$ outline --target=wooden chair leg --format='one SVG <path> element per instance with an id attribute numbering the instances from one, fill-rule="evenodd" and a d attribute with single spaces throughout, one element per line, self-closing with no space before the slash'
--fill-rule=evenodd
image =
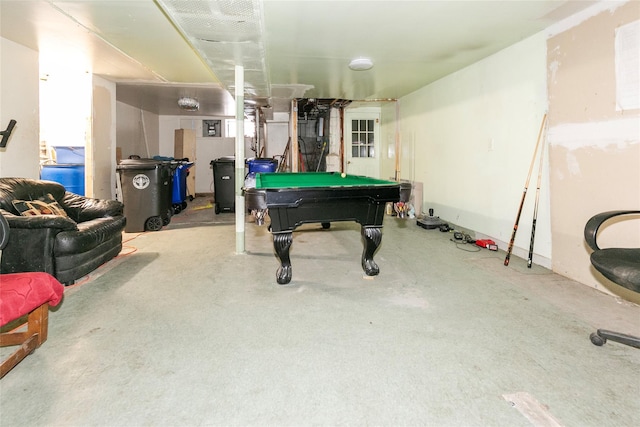
<path id="1" fill-rule="evenodd" d="M 47 340 L 48 334 L 48 322 L 49 304 L 44 304 L 30 313 L 28 319 L 28 330 L 29 334 L 37 335 L 38 339 L 37 347 L 38 347 Z"/>
<path id="2" fill-rule="evenodd" d="M 28 355 L 46 341 L 48 332 L 48 316 L 49 304 L 45 303 L 34 310 L 28 315 L 26 324 L 28 330 L 17 332 L 8 332 L 0 334 L 0 347 L 20 345 L 18 349 L 4 360 L 0 365 L 0 378 L 4 377 L 7 373 Z"/>

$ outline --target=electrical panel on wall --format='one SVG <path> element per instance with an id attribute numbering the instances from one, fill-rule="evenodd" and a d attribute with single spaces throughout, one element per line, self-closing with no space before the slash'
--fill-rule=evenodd
<path id="1" fill-rule="evenodd" d="M 221 137 L 222 133 L 221 120 L 203 120 L 203 124 L 202 128 L 203 130 L 203 137 Z"/>

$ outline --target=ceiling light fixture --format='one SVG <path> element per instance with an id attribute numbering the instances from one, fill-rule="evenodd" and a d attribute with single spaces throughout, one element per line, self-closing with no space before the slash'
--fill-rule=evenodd
<path id="1" fill-rule="evenodd" d="M 182 97 L 178 99 L 178 104 L 179 108 L 180 108 L 187 111 L 198 111 L 199 109 L 199 102 L 197 99 L 190 97 Z"/>
<path id="2" fill-rule="evenodd" d="M 354 58 L 349 64 L 349 68 L 355 71 L 362 71 L 371 69 L 373 67 L 373 63 L 371 59 L 367 58 Z"/>

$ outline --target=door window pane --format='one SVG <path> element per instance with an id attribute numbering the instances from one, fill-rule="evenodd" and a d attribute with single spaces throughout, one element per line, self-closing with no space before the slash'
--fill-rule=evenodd
<path id="1" fill-rule="evenodd" d="M 374 146 L 375 142 L 374 131 L 374 120 L 352 120 L 351 137 L 352 153 L 352 157 L 365 158 L 371 158 L 375 157 L 375 151 Z"/>

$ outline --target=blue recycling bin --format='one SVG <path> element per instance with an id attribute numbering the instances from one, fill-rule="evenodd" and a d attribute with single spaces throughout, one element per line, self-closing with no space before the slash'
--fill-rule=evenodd
<path id="1" fill-rule="evenodd" d="M 278 162 L 276 159 L 266 158 L 254 158 L 247 160 L 248 172 L 250 174 L 261 173 L 276 172 L 278 164 Z"/>
<path id="2" fill-rule="evenodd" d="M 255 177 L 256 173 L 263 173 L 276 172 L 278 166 L 278 162 L 276 159 L 266 158 L 255 158 L 246 160 L 246 165 L 248 169 L 247 175 L 245 176 L 244 187 L 249 188 L 255 187 Z"/>
<path id="3" fill-rule="evenodd" d="M 175 168 L 172 184 L 172 201 L 174 213 L 178 213 L 187 208 L 187 178 L 189 170 L 194 164 L 193 162 L 178 162 Z"/>

